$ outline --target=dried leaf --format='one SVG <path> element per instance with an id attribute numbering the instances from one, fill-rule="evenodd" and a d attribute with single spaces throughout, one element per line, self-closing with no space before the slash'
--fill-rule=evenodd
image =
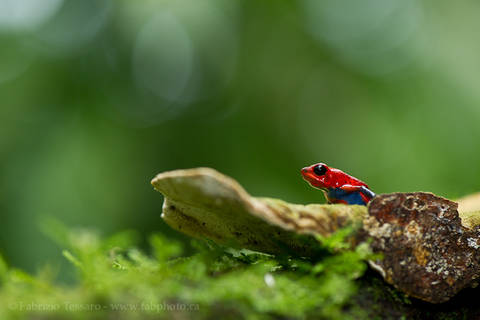
<path id="1" fill-rule="evenodd" d="M 362 206 L 332 205 L 294 205 L 275 199 L 251 197 L 236 181 L 212 169 L 206 168 L 198 168 L 186 170 L 177 170 L 160 174 L 152 180 L 152 186 L 165 196 L 162 218 L 173 228 L 194 237 L 210 239 L 218 243 L 270 253 L 292 254 L 306 256 L 313 256 L 318 250 L 318 243 L 312 235 L 317 234 L 326 236 L 354 221 L 360 222 L 362 218 L 367 212 L 366 207 Z"/>

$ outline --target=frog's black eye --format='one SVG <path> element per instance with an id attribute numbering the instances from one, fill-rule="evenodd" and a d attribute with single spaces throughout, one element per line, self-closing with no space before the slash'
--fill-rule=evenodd
<path id="1" fill-rule="evenodd" d="M 327 169 L 325 165 L 316 165 L 313 169 L 314 173 L 318 176 L 322 176 L 326 173 Z"/>

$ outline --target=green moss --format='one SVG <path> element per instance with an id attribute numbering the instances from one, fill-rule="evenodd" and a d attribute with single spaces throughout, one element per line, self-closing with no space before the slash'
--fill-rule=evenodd
<path id="1" fill-rule="evenodd" d="M 188 251 L 196 253 L 186 257 L 183 244 L 156 233 L 149 237 L 150 249 L 146 252 L 138 248 L 140 238 L 137 233 L 130 231 L 122 232 L 109 237 L 101 237 L 91 230 L 66 228 L 57 222 L 50 221 L 43 226 L 52 238 L 59 243 L 61 251 L 75 273 L 75 282 L 67 286 L 56 282 L 56 269 L 46 266 L 34 276 L 9 266 L 0 257 L 0 319 L 94 319 L 112 317 L 123 319 L 210 319 L 215 318 L 232 319 L 387 319 L 436 317 L 451 318 L 472 314 L 464 305 L 439 308 L 409 298 L 386 283 L 375 273 L 367 268 L 365 260 L 375 258 L 370 252 L 366 244 L 350 247 L 349 237 L 356 232 L 354 227 L 341 229 L 328 238 L 317 238 L 321 254 L 312 260 L 265 254 L 244 249 L 240 250 L 219 246 L 212 242 L 195 240 Z"/>
<path id="2" fill-rule="evenodd" d="M 353 250 L 345 243 L 348 232 L 339 232 L 330 239 L 323 239 L 319 246 L 323 246 L 325 254 L 316 261 L 273 256 L 256 252 L 220 247 L 211 242 L 195 242 L 196 255 L 186 257 L 182 255 L 182 245 L 159 234 L 150 237 L 151 254 L 147 254 L 136 247 L 137 238 L 134 233 L 125 232 L 106 238 L 101 238 L 94 232 L 87 230 L 68 230 L 56 222 L 44 225 L 52 237 L 61 244 L 64 257 L 71 263 L 77 274 L 76 285 L 64 286 L 55 283 L 47 268 L 34 277 L 8 266 L 0 259 L 0 278 L 2 282 L 0 290 L 0 319 L 18 319 L 55 316 L 61 318 L 98 318 L 110 313 L 117 313 L 121 319 L 166 318 L 176 317 L 188 319 L 219 317 L 268 319 L 273 318 L 319 318 L 340 319 L 361 317 L 363 313 L 351 301 L 357 290 L 356 278 L 362 275 L 366 268 L 364 261 L 370 253 L 362 245 Z"/>

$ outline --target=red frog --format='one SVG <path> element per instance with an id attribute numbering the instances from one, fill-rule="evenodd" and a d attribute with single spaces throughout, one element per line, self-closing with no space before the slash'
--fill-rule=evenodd
<path id="1" fill-rule="evenodd" d="M 303 177 L 312 187 L 321 189 L 324 193 L 328 203 L 334 203 L 366 205 L 375 195 L 365 183 L 356 178 L 349 175 L 338 169 L 328 167 L 328 166 L 322 163 L 318 163 L 308 167 L 303 168 L 301 171 Z"/>

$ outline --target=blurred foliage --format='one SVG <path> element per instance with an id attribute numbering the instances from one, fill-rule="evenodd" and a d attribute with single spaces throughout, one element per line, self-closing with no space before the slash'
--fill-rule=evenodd
<path id="1" fill-rule="evenodd" d="M 285 257 L 275 257 L 246 250 L 237 250 L 219 247 L 212 243 L 195 242 L 196 252 L 193 256 L 183 256 L 181 243 L 157 233 L 150 237 L 151 254 L 146 254 L 135 247 L 137 236 L 131 232 L 123 232 L 103 239 L 95 232 L 85 229 L 69 230 L 56 221 L 50 221 L 44 225 L 49 234 L 64 247 L 63 255 L 76 267 L 76 282 L 74 286 L 61 286 L 53 282 L 55 270 L 47 267 L 34 277 L 16 268 L 8 268 L 0 259 L 0 319 L 62 318 L 71 319 L 96 319 L 114 314 L 119 319 L 175 318 L 180 319 L 243 318 L 254 319 L 303 318 L 355 319 L 366 318 L 367 311 L 358 307 L 352 299 L 356 294 L 358 285 L 355 281 L 367 270 L 364 260 L 371 257 L 367 245 L 351 249 L 345 244 L 349 231 L 340 231 L 330 238 L 323 239 L 319 246 L 323 246 L 326 254 L 318 261 L 298 260 Z"/>
<path id="2" fill-rule="evenodd" d="M 399 191 L 429 191 L 452 198 L 479 190 L 480 90 L 477 28 L 479 3 L 420 0 L 369 0 L 365 1 L 303 0 L 268 2 L 206 0 L 202 1 L 172 0 L 134 2 L 125 0 L 0 0 L 0 251 L 9 265 L 33 272 L 49 261 L 60 267 L 58 278 L 65 280 L 69 271 L 61 254 L 38 231 L 37 220 L 50 215 L 70 225 L 96 228 L 107 234 L 130 228 L 144 234 L 159 232 L 187 243 L 185 238 L 167 228 L 160 220 L 161 198 L 148 183 L 159 171 L 209 165 L 237 179 L 253 195 L 274 197 L 300 203 L 324 201 L 323 196 L 300 179 L 299 168 L 320 161 L 342 169 L 367 182 L 376 193 Z M 146 243 L 140 239 L 139 248 L 146 248 Z"/>

